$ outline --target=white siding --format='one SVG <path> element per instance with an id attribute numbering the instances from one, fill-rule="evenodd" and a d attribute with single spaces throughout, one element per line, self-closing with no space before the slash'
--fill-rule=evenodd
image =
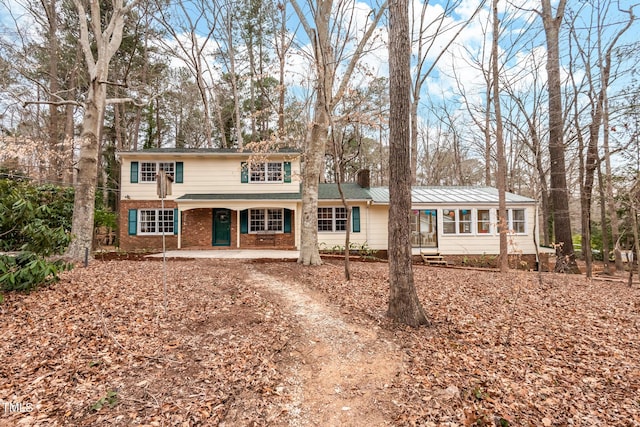
<path id="1" fill-rule="evenodd" d="M 437 209 L 437 232 L 438 252 L 442 254 L 459 255 L 471 254 L 475 255 L 488 254 L 499 254 L 499 236 L 496 231 L 495 224 L 497 207 L 490 205 L 464 206 L 445 206 L 421 205 L 412 207 L 412 209 L 419 210 Z M 368 211 L 366 230 L 368 246 L 374 249 L 387 249 L 388 241 L 388 205 L 370 205 Z M 525 234 L 508 235 L 509 247 L 509 253 L 535 253 L 535 248 L 532 236 L 535 217 L 535 204 L 528 204 L 508 207 L 516 209 L 525 209 L 526 225 Z M 443 234 L 442 209 L 460 209 L 466 208 L 474 210 L 473 219 L 473 234 Z M 476 209 L 491 209 L 492 232 L 488 234 L 476 232 Z M 414 248 L 415 253 L 419 252 L 419 248 Z"/>
<path id="2" fill-rule="evenodd" d="M 147 200 L 157 198 L 156 191 L 156 183 L 130 183 L 131 160 L 141 163 L 148 161 L 182 161 L 184 165 L 183 174 L 183 183 L 173 183 L 172 188 L 172 196 L 168 196 L 167 199 L 174 199 L 185 194 L 205 194 L 216 193 L 239 194 L 262 193 L 298 193 L 300 186 L 300 164 L 299 159 L 290 160 L 283 156 L 269 157 L 269 161 L 291 161 L 291 183 L 241 183 L 241 166 L 243 159 L 236 156 L 214 158 L 206 156 L 194 157 L 174 157 L 163 155 L 146 158 L 138 156 L 134 158 L 123 158 L 121 176 L 121 197 L 137 200 Z"/>
<path id="3" fill-rule="evenodd" d="M 372 249 L 386 249 L 386 242 L 384 247 L 372 246 L 372 242 L 369 240 L 370 236 L 371 227 L 369 226 L 371 213 L 369 207 L 366 202 L 355 203 L 351 206 L 358 206 L 360 209 L 360 232 L 350 232 L 350 243 L 354 245 L 362 246 L 366 244 L 366 247 Z M 321 250 L 329 250 L 335 247 L 343 247 L 345 243 L 345 232 L 326 232 L 318 231 L 318 242 Z M 340 201 L 331 202 L 323 201 L 319 201 L 318 207 L 341 207 L 342 205 Z M 386 240 L 386 232 L 385 237 Z"/>

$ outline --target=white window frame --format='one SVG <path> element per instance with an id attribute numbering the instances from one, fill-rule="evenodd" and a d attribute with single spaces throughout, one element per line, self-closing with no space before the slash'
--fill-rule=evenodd
<path id="1" fill-rule="evenodd" d="M 322 206 L 318 208 L 318 220 L 317 227 L 319 233 L 342 233 L 346 231 L 347 223 L 347 212 L 344 206 Z M 320 222 L 323 221 L 328 225 L 330 221 L 331 230 L 324 230 L 320 228 Z M 321 218 L 320 213 L 321 208 L 325 212 L 329 213 L 330 216 L 324 217 Z M 338 225 L 345 224 L 339 228 Z M 340 215 L 337 215 L 339 211 Z"/>
<path id="2" fill-rule="evenodd" d="M 274 233 L 278 234 L 284 232 L 284 208 L 261 208 L 259 209 L 249 209 L 248 216 L 248 234 L 269 234 Z M 259 213 L 261 217 L 258 222 L 254 217 L 254 213 L 258 214 Z"/>
<path id="3" fill-rule="evenodd" d="M 514 234 L 521 235 L 525 235 L 527 232 L 527 227 L 526 208 L 508 208 L 509 227 L 509 231 Z M 514 211 L 522 211 L 522 216 L 523 216 L 522 220 L 516 220 L 514 217 Z M 514 224 L 522 224 L 522 231 L 516 231 Z"/>
<path id="4" fill-rule="evenodd" d="M 156 183 L 157 181 L 156 177 L 159 171 L 162 170 L 166 171 L 168 175 L 175 176 L 175 172 L 176 168 L 174 161 L 141 161 L 140 163 L 139 178 L 138 182 L 143 183 Z M 153 170 L 150 170 L 149 165 L 153 165 Z M 149 170 L 144 170 L 146 165 Z"/>
<path id="5" fill-rule="evenodd" d="M 446 208 L 442 210 L 442 234 L 448 236 L 460 235 L 461 236 L 467 236 L 473 234 L 475 230 L 474 223 L 475 217 L 474 213 L 475 209 L 471 208 Z M 455 212 L 455 218 L 453 222 L 454 226 L 454 232 L 448 232 L 445 228 L 445 218 L 448 217 L 451 211 Z M 461 220 L 461 216 L 463 215 L 462 211 L 469 211 L 470 219 L 468 220 Z M 465 223 L 469 225 L 469 230 L 465 232 L 460 231 Z"/>
<path id="6" fill-rule="evenodd" d="M 284 162 L 261 162 L 259 163 L 251 163 L 248 172 L 248 183 L 284 183 Z"/>
<path id="7" fill-rule="evenodd" d="M 165 229 L 164 234 L 175 234 L 174 225 L 175 221 L 174 214 L 175 214 L 174 209 L 155 209 L 152 208 L 148 209 L 138 209 L 137 214 L 137 235 L 162 235 L 161 218 L 163 211 L 166 216 L 164 222 Z M 144 219 L 145 215 L 149 214 L 153 212 L 153 219 Z M 154 231 L 146 231 L 147 224 L 152 225 Z"/>
<path id="8" fill-rule="evenodd" d="M 476 208 L 475 211 L 475 221 L 474 221 L 476 229 L 476 233 L 480 236 L 487 236 L 495 234 L 494 231 L 495 229 L 493 225 L 493 209 L 489 208 Z M 480 220 L 480 211 L 486 211 L 489 215 L 488 219 L 484 220 Z M 488 229 L 486 232 L 482 232 L 479 224 L 488 224 Z"/>

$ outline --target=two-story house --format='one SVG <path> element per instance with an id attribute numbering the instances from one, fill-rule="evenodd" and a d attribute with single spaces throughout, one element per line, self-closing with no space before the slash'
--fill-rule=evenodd
<path id="1" fill-rule="evenodd" d="M 121 250 L 161 249 L 163 232 L 167 248 L 213 249 L 264 248 L 295 249 L 300 248 L 301 207 L 301 154 L 298 150 L 287 149 L 257 154 L 228 149 L 154 149 L 118 153 L 121 169 L 120 220 L 119 239 Z M 412 189 L 412 219 L 411 241 L 415 254 L 435 253 L 447 256 L 477 256 L 499 254 L 498 207 L 498 191 L 489 187 L 417 187 Z M 342 189 L 351 209 L 350 240 L 356 245 L 382 251 L 387 249 L 387 230 L 389 195 L 387 187 L 370 187 L 367 172 L 358 175 L 358 182 L 343 184 Z M 537 217 L 537 204 L 535 200 L 507 192 L 507 217 L 504 221 L 509 230 L 510 253 L 532 255 L 536 253 L 534 236 Z M 347 216 L 336 184 L 320 184 L 318 198 L 318 237 L 321 248 L 330 248 L 344 244 Z M 157 177 L 160 170 L 173 178 L 170 194 L 162 201 L 157 194 Z"/>

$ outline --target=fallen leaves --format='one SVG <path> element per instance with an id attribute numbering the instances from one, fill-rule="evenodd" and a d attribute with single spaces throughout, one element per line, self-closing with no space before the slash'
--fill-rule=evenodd
<path id="1" fill-rule="evenodd" d="M 30 294 L 7 294 L 0 313 L 2 340 L 0 347 L 0 401 L 34 405 L 31 413 L 0 413 L 0 425 L 222 425 L 286 425 L 291 397 L 286 377 L 292 356 L 288 348 L 302 332 L 278 299 L 248 281 L 244 261 L 201 260 L 168 262 L 168 312 L 164 315 L 162 268 L 158 261 L 122 261 L 94 262 L 88 267 L 64 273 L 60 283 Z M 350 322 L 395 343 L 403 352 L 403 371 L 382 389 L 395 412 L 387 421 L 391 425 L 640 426 L 640 345 L 638 341 L 640 290 L 616 283 L 590 282 L 581 277 L 544 274 L 542 286 L 531 273 L 495 273 L 414 266 L 416 288 L 432 323 L 430 327 L 414 329 L 393 324 L 385 316 L 388 294 L 387 265 L 382 263 L 351 263 L 353 280 L 346 282 L 339 262 L 311 268 L 288 262 L 251 263 L 251 268 L 269 277 L 295 285 L 308 294 L 330 302 Z M 384 364 L 384 355 L 375 355 L 375 362 Z"/>

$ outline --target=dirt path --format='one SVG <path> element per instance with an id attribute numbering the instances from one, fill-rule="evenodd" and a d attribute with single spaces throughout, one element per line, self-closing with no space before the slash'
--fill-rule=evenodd
<path id="1" fill-rule="evenodd" d="M 247 265 L 248 280 L 261 292 L 275 296 L 290 310 L 293 322 L 298 323 L 300 336 L 292 337 L 283 352 L 287 355 L 289 374 L 283 392 L 291 396 L 292 400 L 289 406 L 283 409 L 281 420 L 285 424 L 296 426 L 318 425 L 327 426 L 354 426 L 391 424 L 390 409 L 393 404 L 389 387 L 395 377 L 402 370 L 401 355 L 394 344 L 379 337 L 377 330 L 371 330 L 349 323 L 339 311 L 324 302 L 321 296 L 313 293 L 302 284 L 287 283 L 257 271 L 255 266 Z"/>

